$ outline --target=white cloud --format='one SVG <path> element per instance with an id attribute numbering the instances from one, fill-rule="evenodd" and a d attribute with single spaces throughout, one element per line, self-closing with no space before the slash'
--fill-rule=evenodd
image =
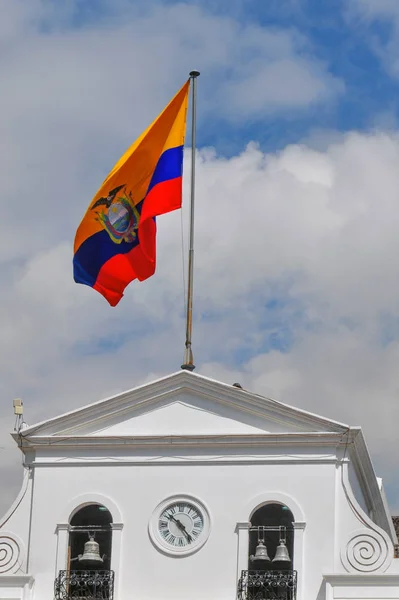
<path id="1" fill-rule="evenodd" d="M 141 285 L 134 281 L 118 308 L 112 309 L 91 289 L 73 284 L 71 263 L 73 233 L 89 201 L 115 158 L 171 96 L 191 67 L 202 68 L 200 105 L 230 119 L 246 118 L 284 107 L 291 110 L 334 95 L 339 85 L 312 56 L 306 42 L 296 32 L 244 26 L 227 17 L 213 16 L 196 6 L 153 7 L 127 21 L 122 11 L 108 21 L 73 29 L 67 26 L 69 15 L 57 16 L 57 25 L 38 32 L 38 10 L 48 21 L 47 4 L 14 2 L 7 11 L 8 26 L 0 25 L 0 41 L 6 49 L 0 67 L 2 98 L 0 153 L 0 191 L 3 201 L 0 228 L 1 309 L 0 384 L 2 403 L 0 410 L 0 476 L 10 487 L 2 486 L 1 506 L 5 508 L 20 476 L 20 456 L 6 433 L 13 427 L 12 398 L 24 398 L 26 420 L 31 423 L 177 369 L 182 361 L 184 334 L 179 212 L 159 218 L 157 275 Z M 295 144 L 278 153 L 264 155 L 254 143 L 229 160 L 208 149 L 198 156 L 196 227 L 196 256 L 194 353 L 199 372 L 213 374 L 227 380 L 240 380 L 249 388 L 338 419 L 364 425 L 380 470 L 393 485 L 396 474 L 391 464 L 393 425 L 397 420 L 396 389 L 398 288 L 398 224 L 399 143 L 397 135 L 336 135 L 322 150 Z M 288 352 L 267 352 L 272 340 L 287 333 Z M 289 89 L 277 66 L 285 65 L 295 86 Z"/>
<path id="2" fill-rule="evenodd" d="M 90 124 L 97 133 L 124 133 L 127 121 L 132 128 L 150 120 L 160 107 L 160 89 L 165 100 L 195 65 L 203 70 L 202 86 L 208 110 L 243 118 L 250 116 L 254 109 L 260 114 L 287 108 L 306 108 L 310 103 L 329 99 L 342 89 L 343 83 L 328 73 L 327 68 L 312 55 L 305 39 L 293 30 L 243 25 L 231 18 L 213 15 L 194 5 L 178 4 L 165 6 L 152 4 L 143 12 L 133 7 L 117 10 L 119 3 L 114 4 L 115 17 L 95 27 L 69 29 L 60 26 L 41 34 L 32 26 L 28 29 L 25 21 L 32 22 L 22 12 L 21 4 L 17 1 L 7 17 L 14 25 L 11 31 L 5 27 L 0 32 L 8 50 L 8 60 L 2 62 L 2 102 L 10 104 L 23 120 L 33 126 L 32 117 L 39 120 L 39 127 L 53 119 L 56 126 L 64 126 L 66 122 L 79 124 L 83 119 L 86 131 L 90 133 Z M 282 73 L 289 74 L 291 84 L 287 85 Z M 23 38 L 15 25 L 16 21 L 23 30 Z"/>

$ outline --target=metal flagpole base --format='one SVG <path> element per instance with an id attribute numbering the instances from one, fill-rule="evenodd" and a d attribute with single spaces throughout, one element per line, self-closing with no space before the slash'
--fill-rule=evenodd
<path id="1" fill-rule="evenodd" d="M 193 363 L 193 356 L 191 348 L 191 344 L 186 346 L 185 354 L 184 359 L 185 363 L 181 365 L 181 369 L 191 371 L 191 372 L 195 369 L 195 365 Z"/>

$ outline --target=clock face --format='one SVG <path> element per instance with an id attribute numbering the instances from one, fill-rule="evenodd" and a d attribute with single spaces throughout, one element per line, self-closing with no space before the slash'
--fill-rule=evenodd
<path id="1" fill-rule="evenodd" d="M 169 554 L 176 555 L 189 554 L 200 548 L 205 542 L 209 534 L 210 526 L 209 514 L 204 505 L 196 499 L 185 496 L 176 496 L 161 503 L 154 512 L 149 529 L 152 540 L 161 550 Z"/>
<path id="2" fill-rule="evenodd" d="M 173 547 L 182 548 L 194 543 L 200 537 L 204 527 L 204 518 L 199 508 L 188 502 L 181 501 L 173 503 L 166 507 L 160 515 L 158 525 L 160 535 L 163 537 L 167 544 Z"/>

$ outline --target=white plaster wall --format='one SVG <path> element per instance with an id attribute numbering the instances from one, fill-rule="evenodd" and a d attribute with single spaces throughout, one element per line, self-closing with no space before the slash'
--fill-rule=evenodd
<path id="1" fill-rule="evenodd" d="M 335 466 L 331 464 L 183 464 L 174 465 L 88 466 L 44 466 L 36 468 L 31 541 L 31 572 L 35 577 L 35 598 L 51 598 L 56 570 L 57 539 L 56 526 L 64 518 L 66 507 L 71 505 L 71 499 L 92 494 L 101 494 L 110 498 L 123 516 L 124 526 L 121 536 L 121 561 L 112 565 L 116 572 L 119 590 L 116 600 L 135 598 L 142 600 L 148 598 L 205 600 L 210 598 L 234 600 L 236 593 L 237 559 L 237 536 L 235 529 L 237 522 L 247 519 L 262 495 L 269 497 L 271 491 L 291 495 L 301 508 L 307 522 L 304 538 L 304 557 L 302 576 L 306 596 L 297 600 L 316 598 L 322 579 L 322 574 L 333 570 L 334 553 L 333 548 L 334 523 Z M 173 558 L 162 555 L 151 543 L 147 528 L 153 509 L 166 497 L 179 493 L 186 493 L 197 497 L 208 506 L 212 521 L 212 530 L 208 542 L 196 554 L 183 558 Z"/>
<path id="2" fill-rule="evenodd" d="M 108 418 L 104 429 L 100 428 L 92 434 L 94 435 L 120 435 L 183 435 L 214 434 L 263 433 L 267 431 L 281 431 L 281 424 L 270 421 L 265 423 L 253 415 L 247 414 L 202 398 L 198 399 L 187 394 L 180 394 L 179 399 L 173 402 L 164 400 L 144 409 L 131 410 L 131 414 L 123 415 L 123 421 L 120 416 L 115 418 L 113 425 Z"/>

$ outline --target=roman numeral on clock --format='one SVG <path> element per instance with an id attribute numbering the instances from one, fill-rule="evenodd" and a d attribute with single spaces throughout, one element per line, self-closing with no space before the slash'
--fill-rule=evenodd
<path id="1" fill-rule="evenodd" d="M 169 534 L 167 538 L 166 537 L 167 541 L 171 544 L 174 544 L 176 538 L 177 537 L 170 533 Z"/>

